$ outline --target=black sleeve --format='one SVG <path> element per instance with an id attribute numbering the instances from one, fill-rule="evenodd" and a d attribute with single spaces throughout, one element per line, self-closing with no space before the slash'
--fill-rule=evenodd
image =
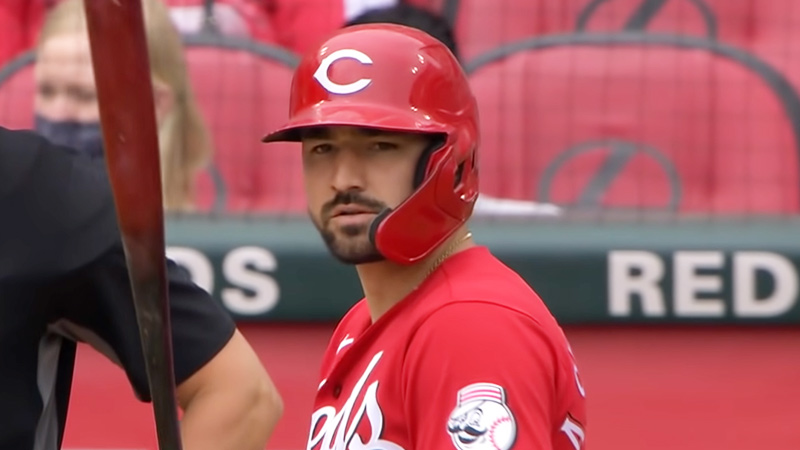
<path id="1" fill-rule="evenodd" d="M 122 246 L 116 247 L 89 266 L 80 271 L 73 293 L 84 297 L 65 296 L 64 317 L 71 326 L 72 337 L 88 343 L 122 366 L 140 398 L 149 402 L 150 398 L 139 334 Z M 235 329 L 235 324 L 224 308 L 205 291 L 194 284 L 185 270 L 171 261 L 167 261 L 168 288 L 176 383 L 180 384 L 201 368 L 217 354 L 231 338 Z"/>

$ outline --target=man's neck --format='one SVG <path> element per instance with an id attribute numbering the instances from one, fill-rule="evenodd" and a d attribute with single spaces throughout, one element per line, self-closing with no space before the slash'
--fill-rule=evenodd
<path id="1" fill-rule="evenodd" d="M 369 309 L 373 323 L 396 304 L 412 292 L 446 259 L 459 252 L 475 245 L 471 238 L 464 239 L 467 234 L 466 227 L 462 227 L 457 231 L 444 243 L 425 259 L 412 265 L 402 265 L 387 260 L 356 266 Z"/>

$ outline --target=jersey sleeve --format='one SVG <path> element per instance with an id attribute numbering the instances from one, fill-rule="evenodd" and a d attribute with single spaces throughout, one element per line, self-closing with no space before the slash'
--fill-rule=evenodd
<path id="1" fill-rule="evenodd" d="M 65 296 L 68 323 L 72 327 L 66 330 L 73 338 L 90 344 L 124 369 L 139 398 L 146 401 L 150 400 L 144 360 L 139 339 L 139 334 L 123 249 L 120 244 L 83 271 L 82 291 L 86 298 L 77 299 L 69 295 Z M 225 310 L 206 292 L 192 282 L 188 273 L 172 261 L 167 261 L 170 314 L 176 383 L 182 383 L 215 356 L 231 338 L 235 329 L 235 324 Z"/>
<path id="2" fill-rule="evenodd" d="M 419 327 L 408 347 L 402 377 L 402 387 L 405 393 L 405 415 L 410 419 L 409 428 L 414 448 L 439 449 L 483 448 L 540 450 L 551 449 L 556 371 L 556 353 L 546 335 L 536 321 L 525 315 L 496 304 L 480 302 L 461 302 L 447 305 L 430 315 Z"/>

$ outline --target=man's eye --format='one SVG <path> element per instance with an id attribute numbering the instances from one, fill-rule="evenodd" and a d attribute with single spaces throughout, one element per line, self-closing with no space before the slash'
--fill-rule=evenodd
<path id="1" fill-rule="evenodd" d="M 376 142 L 373 147 L 377 150 L 384 151 L 397 149 L 399 147 L 395 144 L 390 142 Z"/>
<path id="2" fill-rule="evenodd" d="M 314 154 L 323 154 L 328 153 L 332 150 L 332 146 L 329 144 L 321 144 L 315 146 L 311 148 L 311 153 Z"/>

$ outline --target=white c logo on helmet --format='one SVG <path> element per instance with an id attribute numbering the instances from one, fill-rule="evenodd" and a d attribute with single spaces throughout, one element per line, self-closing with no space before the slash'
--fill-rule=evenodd
<path id="1" fill-rule="evenodd" d="M 328 70 L 332 64 L 338 60 L 348 58 L 354 59 L 365 65 L 370 65 L 374 62 L 365 54 L 355 49 L 342 49 L 334 52 L 323 59 L 319 67 L 315 72 L 313 76 L 326 90 L 334 94 L 351 94 L 362 90 L 368 86 L 372 80 L 367 78 L 363 78 L 345 85 L 334 83 L 328 76 Z"/>

